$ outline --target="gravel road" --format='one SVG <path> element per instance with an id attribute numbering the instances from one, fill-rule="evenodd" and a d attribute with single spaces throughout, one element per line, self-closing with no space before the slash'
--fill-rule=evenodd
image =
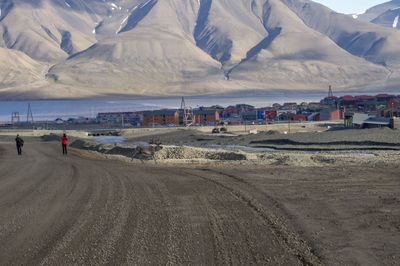
<path id="1" fill-rule="evenodd" d="M 399 261 L 398 245 L 400 241 L 400 183 L 397 169 L 375 169 L 357 168 L 344 169 L 266 167 L 236 168 L 173 167 L 132 164 L 92 157 L 77 150 L 71 150 L 68 156 L 63 156 L 59 145 L 54 143 L 26 142 L 22 156 L 17 156 L 14 144 L 2 142 L 0 149 L 0 265 L 158 265 L 176 264 L 209 265 L 248 265 L 252 264 L 275 265 L 315 265 L 394 264 Z"/>

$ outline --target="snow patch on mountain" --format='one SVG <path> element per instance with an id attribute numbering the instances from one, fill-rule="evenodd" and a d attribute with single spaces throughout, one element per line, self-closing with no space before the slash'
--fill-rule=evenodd
<path id="1" fill-rule="evenodd" d="M 356 14 L 354 14 L 351 16 L 355 19 L 358 19 L 359 16 L 365 14 L 366 12 L 366 10 L 363 11 Z"/>
<path id="2" fill-rule="evenodd" d="M 130 13 L 126 22 L 126 18 L 121 24 L 122 26 L 125 22 L 125 24 L 122 28 L 117 31 L 117 35 L 119 33 L 128 31 L 136 27 L 139 22 L 151 11 L 153 7 L 157 4 L 158 0 L 148 0 L 148 1 L 133 8 L 133 9 Z"/>
<path id="3" fill-rule="evenodd" d="M 153 0 L 149 0 L 143 4 L 142 7 L 144 7 L 152 1 Z"/>
<path id="4" fill-rule="evenodd" d="M 122 28 L 129 17 L 129 15 L 125 17 L 120 24 L 120 26 L 116 32 L 116 34 L 118 34 Z M 134 11 L 137 7 L 137 6 L 133 9 Z"/>
<path id="5" fill-rule="evenodd" d="M 393 24 L 393 28 L 397 28 L 397 27 L 399 20 L 399 15 L 397 16 L 396 17 L 394 20 Z"/>
<path id="6" fill-rule="evenodd" d="M 112 3 L 110 3 L 111 9 L 111 10 L 115 11 L 113 10 L 120 10 L 118 11 L 122 10 L 122 7 L 117 5 L 118 4 Z"/>

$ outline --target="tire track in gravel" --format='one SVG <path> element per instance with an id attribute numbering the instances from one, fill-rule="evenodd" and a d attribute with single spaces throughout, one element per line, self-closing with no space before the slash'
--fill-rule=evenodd
<path id="1" fill-rule="evenodd" d="M 199 206 L 198 197 L 197 184 L 192 184 L 188 187 L 180 181 L 185 178 L 180 171 L 174 171 L 168 172 L 168 176 L 164 175 L 165 170 L 155 168 L 139 167 L 135 172 L 133 179 L 136 186 L 140 192 L 136 197 L 138 209 L 137 218 L 135 222 L 135 228 L 130 228 L 132 243 L 127 254 L 127 264 L 167 265 L 172 264 L 186 265 L 189 264 L 213 264 L 209 257 L 210 251 L 209 230 L 206 230 L 207 223 L 203 222 L 204 218 L 203 205 Z"/>
<path id="2" fill-rule="evenodd" d="M 210 242 L 204 243 L 214 247 L 211 251 L 214 255 L 212 264 L 222 265 L 231 264 L 237 264 L 241 265 L 250 263 L 253 264 L 302 264 L 297 257 L 288 255 L 286 252 L 287 247 L 275 239 L 269 236 L 274 232 L 270 232 L 269 225 L 257 214 L 245 203 L 230 191 L 218 184 L 212 182 L 204 177 L 204 172 L 200 172 L 200 178 L 197 170 L 187 169 L 181 170 L 168 169 L 171 177 L 184 179 L 180 182 L 181 189 L 186 188 L 185 183 L 189 177 L 191 186 L 186 193 L 191 193 L 194 187 L 203 187 L 203 190 L 194 193 L 201 193 L 199 203 L 202 214 L 207 217 L 205 221 L 209 228 L 208 232 L 212 237 Z M 181 208 L 179 204 L 173 201 L 175 208 Z M 156 195 L 165 195 L 166 191 L 162 191 Z M 171 184 L 171 187 L 178 187 Z"/>
<path id="3" fill-rule="evenodd" d="M 286 254 L 286 250 L 277 242 L 274 237 L 271 237 L 272 233 L 269 228 L 265 226 L 265 221 L 258 216 L 245 204 L 229 191 L 217 184 L 211 196 L 206 199 L 207 213 L 214 238 L 215 254 L 215 260 L 218 265 L 233 265 L 255 264 L 296 265 L 297 261 Z M 233 245 L 236 241 L 240 241 L 240 248 Z M 267 248 L 268 252 L 264 252 Z"/>
<path id="4" fill-rule="evenodd" d="M 48 264 L 46 261 L 46 257 L 50 256 L 52 251 L 57 248 L 62 240 L 70 231 L 72 226 L 78 222 L 78 217 L 82 214 L 82 210 L 74 210 L 73 212 L 78 215 L 74 216 L 69 216 L 66 218 L 64 223 L 60 222 L 56 227 L 57 227 L 55 235 L 52 235 L 50 239 L 46 241 L 44 245 L 40 247 L 40 250 L 30 259 L 30 263 L 37 265 L 41 264 L 42 265 Z M 70 180 L 72 180 L 72 184 L 71 188 L 62 193 L 67 197 L 74 197 L 78 188 L 80 177 L 81 177 L 79 169 L 74 165 L 69 166 L 71 169 Z M 82 191 L 81 195 L 76 195 L 77 199 L 77 202 L 87 202 L 88 198 L 92 193 L 92 187 L 88 186 Z M 55 202 L 60 195 L 57 192 L 57 195 L 52 198 Z M 66 207 L 65 211 L 72 211 L 71 207 Z M 61 220 L 63 220 L 61 213 L 61 217 L 57 217 Z M 55 208 L 59 208 L 58 206 Z"/>
<path id="5" fill-rule="evenodd" d="M 289 225 L 289 220 L 284 218 L 290 217 L 290 221 L 294 221 L 292 214 L 289 213 L 283 205 L 265 191 L 261 189 L 242 178 L 229 173 L 226 173 L 220 170 L 215 170 L 204 168 L 203 171 L 216 173 L 244 184 L 245 187 L 238 185 L 234 187 L 237 189 L 241 189 L 244 193 L 249 194 L 249 193 L 254 196 L 258 195 L 258 198 L 264 197 L 267 201 L 262 203 L 262 207 L 268 206 L 276 211 L 267 213 L 271 213 L 279 214 L 277 219 L 285 219 L 285 221 L 277 224 L 282 224 L 286 227 L 291 227 L 290 230 L 291 231 L 298 235 L 293 227 L 294 226 Z M 335 218 L 340 216 L 326 204 L 321 208 L 320 212 L 328 213 L 325 217 L 333 217 L 329 221 L 329 228 L 334 231 L 341 232 L 340 236 L 341 240 L 347 242 L 351 242 L 350 237 L 349 239 L 350 232 L 344 227 L 343 222 L 339 221 Z M 322 262 L 322 257 L 316 250 L 315 245 L 311 245 L 309 239 L 302 239 L 301 242 L 303 242 L 310 246 L 310 252 Z M 296 169 L 292 174 L 292 170 L 285 170 L 287 171 L 286 175 L 294 174 L 292 175 L 298 174 L 299 170 L 300 169 Z M 325 184 L 330 181 L 323 180 L 324 185 Z M 248 192 L 249 188 L 253 191 Z M 305 229 L 300 226 L 302 231 Z M 248 195 L 249 198 L 253 196 Z M 319 203 L 322 205 L 324 203 Z"/>
<path id="6" fill-rule="evenodd" d="M 18 193 L 25 189 L 31 190 L 31 186 L 33 182 L 38 183 L 36 179 L 27 178 L 27 176 L 32 174 L 39 175 L 43 172 L 43 170 L 38 160 L 37 156 L 27 158 L 29 162 L 29 166 L 25 161 L 22 160 L 26 159 L 16 155 L 11 155 L 9 151 L 6 156 L 2 161 L 2 170 L 0 184 L 0 199 L 1 201 L 0 206 L 7 205 L 7 198 L 14 196 L 17 193 L 24 195 L 26 193 Z M 12 164 L 17 164 L 17 167 L 16 167 Z"/>
<path id="7" fill-rule="evenodd" d="M 11 182 L 3 183 L 1 187 L 2 189 L 0 196 L 1 201 L 0 207 L 2 210 L 0 217 L 0 221 L 7 220 L 0 228 L 0 237 L 6 241 L 11 237 L 11 234 L 18 231 L 30 222 L 30 218 L 34 215 L 34 211 L 26 204 L 33 205 L 36 197 L 43 197 L 42 191 L 47 186 L 46 182 L 50 180 L 50 176 L 47 171 L 44 173 L 40 166 L 40 162 L 34 156 L 33 158 L 29 158 L 29 161 L 34 164 L 30 167 L 25 164 L 20 165 L 20 167 L 8 167 L 5 169 L 15 169 L 11 172 L 6 170 L 5 174 L 9 174 Z M 28 178 L 28 174 L 32 174 L 40 178 L 33 178 L 35 179 Z M 8 163 L 10 159 L 8 156 L 3 162 Z M 20 212 L 17 213 L 13 210 L 20 208 Z M 2 176 L 4 176 L 3 172 L 2 170 Z"/>
<path id="8" fill-rule="evenodd" d="M 92 176 L 85 176 L 90 179 L 90 185 L 93 186 L 93 191 L 80 213 L 78 220 L 74 223 L 70 225 L 71 227 L 65 235 L 52 251 L 48 257 L 43 260 L 41 264 L 52 265 L 60 263 L 63 264 L 89 264 L 92 262 L 104 259 L 104 254 L 99 254 L 95 252 L 103 235 L 104 223 L 104 212 L 105 208 L 113 194 L 110 188 L 110 178 L 105 176 L 102 168 L 100 171 L 96 171 Z"/>
<path id="9" fill-rule="evenodd" d="M 169 218 L 163 202 L 162 197 L 159 193 L 155 180 L 152 179 L 143 181 L 143 191 L 140 198 L 136 197 L 140 204 L 138 209 L 137 218 L 137 226 L 134 231 L 133 237 L 134 241 L 132 241 L 127 255 L 128 264 L 149 265 L 158 265 L 167 264 L 166 261 L 165 254 L 167 254 L 166 230 L 166 226 Z M 134 182 L 136 182 L 141 177 L 137 177 Z M 144 174 L 143 179 L 149 176 Z M 138 176 L 140 173 L 136 173 Z"/>
<path id="10" fill-rule="evenodd" d="M 100 191 L 99 187 L 93 187 L 93 183 L 90 183 L 79 198 L 78 201 L 84 205 L 79 210 L 74 210 L 76 219 L 70 220 L 65 227 L 63 232 L 60 237 L 54 237 L 52 245 L 49 245 L 49 249 L 46 253 L 48 254 L 43 254 L 36 260 L 40 260 L 40 265 L 55 265 L 62 254 L 65 256 L 72 253 L 67 252 L 68 247 L 75 238 L 81 232 L 83 227 L 88 223 L 88 217 L 92 216 L 93 212 L 92 208 L 100 195 Z"/>
<path id="11" fill-rule="evenodd" d="M 133 237 L 135 230 L 137 230 L 138 208 L 137 197 L 140 198 L 140 194 L 142 190 L 141 184 L 140 186 L 136 181 L 134 185 L 132 181 L 131 175 L 123 174 L 121 177 L 123 183 L 127 191 L 130 191 L 125 196 L 125 200 L 129 203 L 129 207 L 127 207 L 126 219 L 125 223 L 121 224 L 121 234 L 117 242 L 114 247 L 115 251 L 112 257 L 108 263 L 111 265 L 128 265 L 128 252 L 134 238 Z"/>
<path id="12" fill-rule="evenodd" d="M 294 257 L 296 257 L 299 262 L 304 265 L 322 265 L 319 256 L 315 254 L 312 248 L 292 229 L 288 227 L 287 223 L 288 223 L 283 210 L 275 200 L 264 192 L 251 185 L 243 179 L 239 177 L 219 171 L 213 171 L 210 169 L 203 169 L 200 171 L 216 174 L 231 180 L 227 182 L 218 181 L 218 178 L 207 177 L 202 174 L 186 173 L 189 175 L 194 175 L 217 185 L 228 191 L 254 211 L 259 216 L 267 223 L 268 227 L 273 233 L 279 241 L 281 245 L 286 247 Z M 262 194 L 259 196 L 267 198 L 267 200 L 271 202 L 270 206 L 262 205 L 255 199 L 254 194 Z M 253 195 L 251 195 L 239 188 L 243 186 L 232 183 L 232 180 L 245 185 L 250 188 Z"/>
<path id="13" fill-rule="evenodd" d="M 26 167 L 22 167 L 15 173 L 20 180 L 11 186 L 18 186 L 7 198 L 8 206 L 0 206 L 0 228 L 5 227 L 7 232 L 0 240 L 9 242 L 8 246 L 0 247 L 0 264 L 81 265 L 116 265 L 215 264 L 221 265 L 232 264 L 301 264 L 301 260 L 294 255 L 295 252 L 304 255 L 290 245 L 294 237 L 289 233 L 279 235 L 281 228 L 274 224 L 265 211 L 277 211 L 268 205 L 264 210 L 259 202 L 246 193 L 247 184 L 237 176 L 227 177 L 222 174 L 194 169 L 166 168 L 156 166 L 136 165 L 106 160 L 95 160 L 80 156 L 73 151 L 65 157 L 59 154 L 59 145 L 39 143 L 30 154 L 33 158 L 23 157 Z M 10 159 L 7 166 L 0 166 L 0 174 L 6 172 L 8 167 L 17 167 L 18 163 Z M 287 242 L 281 239 L 286 236 L 291 237 Z M 10 152 L 12 147 L 8 145 L 5 152 Z"/>
<path id="14" fill-rule="evenodd" d="M 189 246 L 193 246 L 193 240 L 191 236 L 189 222 L 185 219 L 187 215 L 182 211 L 181 202 L 170 190 L 168 186 L 169 180 L 164 181 L 160 180 L 156 184 L 157 194 L 161 195 L 161 199 L 163 203 L 163 208 L 167 210 L 166 214 L 168 218 L 166 227 L 167 229 L 165 238 L 167 243 L 168 243 L 166 252 L 167 258 L 167 264 L 178 265 L 186 265 L 191 263 L 190 254 L 193 252 L 189 251 Z"/>
<path id="15" fill-rule="evenodd" d="M 121 238 L 124 233 L 125 226 L 128 222 L 129 213 L 130 207 L 130 202 L 127 195 L 127 188 L 121 177 L 117 177 L 113 176 L 109 173 L 106 174 L 117 183 L 113 187 L 114 189 L 110 191 L 111 196 L 117 196 L 106 206 L 105 210 L 105 214 L 110 218 L 108 221 L 109 223 L 106 230 L 103 231 L 108 232 L 102 236 L 102 240 L 100 244 L 99 243 L 99 248 L 102 252 L 102 254 L 96 255 L 96 264 L 108 264 L 118 250 L 117 248 L 119 239 Z"/>
<path id="16" fill-rule="evenodd" d="M 218 221 L 218 212 L 209 205 L 210 204 L 205 203 L 206 207 L 207 205 L 208 215 L 209 221 L 212 234 L 214 238 L 213 244 L 214 250 L 214 258 L 217 265 L 231 265 L 233 264 L 231 256 L 228 254 L 226 245 L 225 244 L 225 238 L 223 230 L 220 223 Z"/>
<path id="17" fill-rule="evenodd" d="M 18 260 L 35 261 L 39 253 L 43 254 L 46 249 L 47 242 L 51 241 L 50 237 L 54 237 L 52 234 L 59 236 L 63 226 L 62 222 L 54 223 L 55 220 L 59 219 L 63 211 L 60 205 L 65 204 L 59 200 L 60 195 L 67 193 L 77 187 L 78 176 L 75 168 L 67 165 L 63 166 L 63 171 L 59 173 L 59 160 L 54 160 L 46 161 L 50 158 L 43 158 L 43 156 L 38 156 L 33 160 L 27 158 L 27 165 L 33 162 L 35 168 L 41 169 L 40 175 L 36 175 L 36 170 L 32 173 L 28 170 L 32 167 L 22 168 L 19 174 L 24 176 L 20 183 L 21 189 L 13 189 L 14 197 L 14 202 L 10 201 L 9 206 L 2 206 L 2 213 L 6 212 L 8 217 L 5 221 L 1 220 L 1 227 L 8 231 L 6 234 L 1 236 L 2 241 L 7 241 L 9 244 L 5 248 L 9 250 L 15 249 L 17 244 L 20 251 L 25 255 L 19 259 L 13 252 L 4 252 L 0 249 L 2 254 L 8 254 L 0 259 L 1 262 L 13 261 L 16 265 Z M 41 239 L 34 245 L 29 245 L 33 239 Z M 47 167 L 42 164 L 48 163 L 53 167 Z M 40 149 L 45 148 L 49 148 L 40 146 Z M 21 239 L 19 238 L 24 235 L 26 236 Z M 30 154 L 34 155 L 35 151 Z M 24 240 L 26 237 L 29 241 Z"/>

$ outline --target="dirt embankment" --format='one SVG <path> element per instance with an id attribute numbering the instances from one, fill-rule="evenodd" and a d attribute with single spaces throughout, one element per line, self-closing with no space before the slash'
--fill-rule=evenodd
<path id="1" fill-rule="evenodd" d="M 194 129 L 187 130 L 183 129 L 174 130 L 169 132 L 144 136 L 129 136 L 128 142 L 144 141 L 148 142 L 157 141 L 167 145 L 206 147 L 213 145 L 236 145 L 263 148 L 269 148 L 286 151 L 344 151 L 348 150 L 357 151 L 373 150 L 388 151 L 395 151 L 400 150 L 400 130 L 392 130 L 387 128 L 367 129 L 362 130 L 356 129 L 347 129 L 339 128 L 340 130 L 333 129 L 322 132 L 302 132 L 291 134 L 286 134 L 276 131 L 267 131 L 256 134 L 237 134 L 233 132 L 218 134 L 205 133 Z"/>
<path id="2" fill-rule="evenodd" d="M 339 165 L 337 166 L 363 165 L 374 166 L 397 165 L 400 160 L 400 152 L 392 151 L 382 151 L 371 153 L 332 152 L 328 153 L 292 152 L 269 151 L 263 152 L 248 152 L 238 149 L 207 148 L 184 146 L 163 146 L 163 149 L 155 154 L 156 161 L 163 163 L 171 163 L 216 162 L 234 164 L 249 164 L 272 165 L 311 166 Z M 130 160 L 135 152 L 135 146 L 131 145 L 109 144 L 101 144 L 96 142 L 84 140 L 77 140 L 70 145 L 76 148 L 97 152 L 109 156 L 115 156 L 125 161 Z M 144 159 L 152 159 L 150 156 Z"/>

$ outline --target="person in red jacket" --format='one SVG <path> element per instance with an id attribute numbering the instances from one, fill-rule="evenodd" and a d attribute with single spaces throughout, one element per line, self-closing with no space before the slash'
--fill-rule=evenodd
<path id="1" fill-rule="evenodd" d="M 68 138 L 65 133 L 64 135 L 63 133 L 63 135 L 62 139 L 61 137 L 62 143 L 63 154 L 65 154 L 66 156 L 67 152 L 67 144 Z"/>

